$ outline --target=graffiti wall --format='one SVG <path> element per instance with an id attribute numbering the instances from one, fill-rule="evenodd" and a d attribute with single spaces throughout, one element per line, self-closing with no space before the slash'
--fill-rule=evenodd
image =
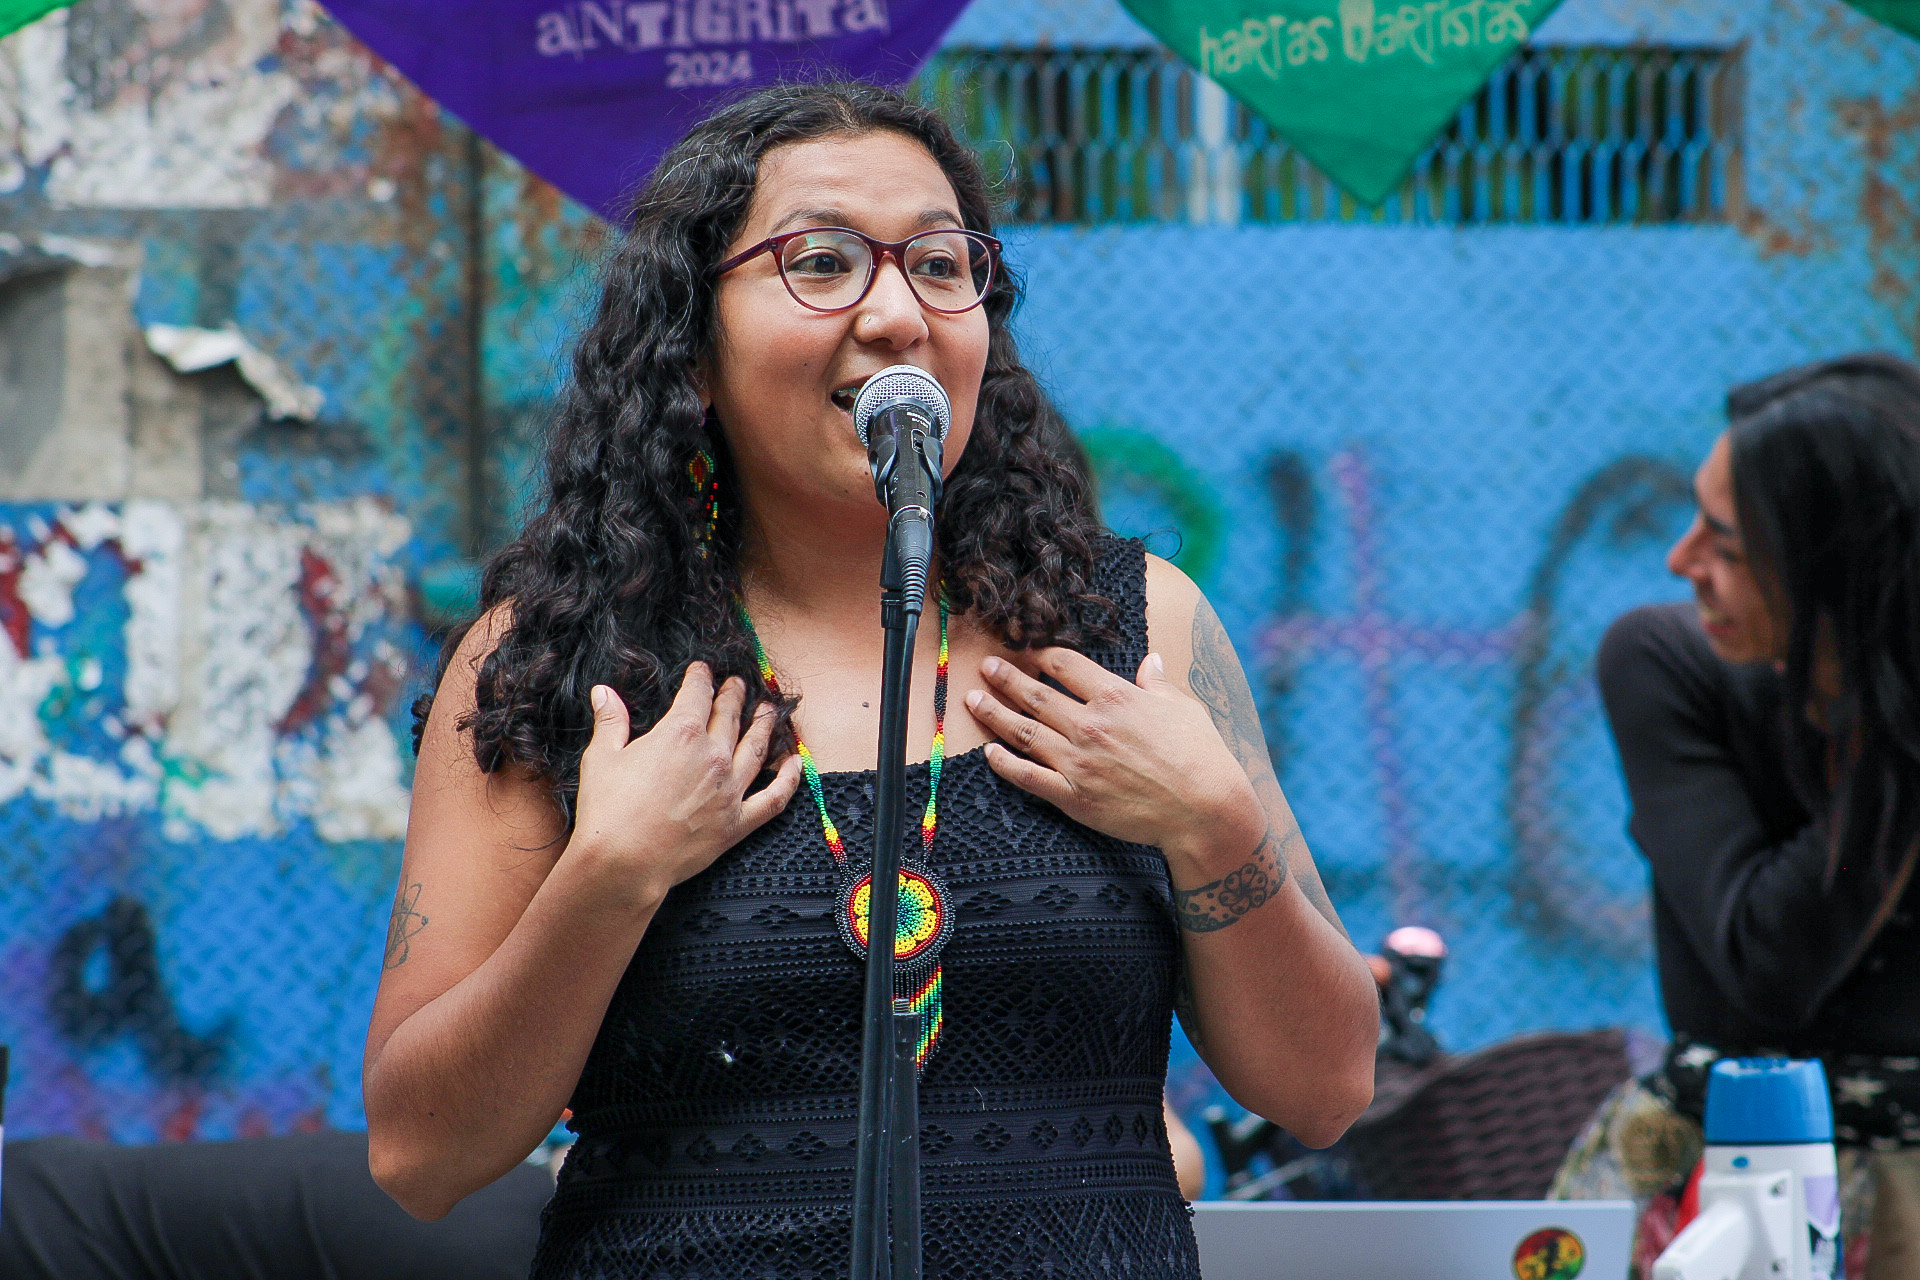
<path id="1" fill-rule="evenodd" d="M 0 1033 L 12 1046 L 11 1118 L 20 1129 L 133 1137 L 267 1131 L 353 1116 L 355 1080 L 338 1076 L 372 989 L 407 801 L 397 713 L 412 659 L 405 580 L 393 561 L 410 534 L 406 523 L 372 500 L 286 511 L 219 501 L 186 508 L 155 501 L 8 509 L 0 515 L 0 815 L 7 836 L 0 857 Z"/>
<path id="2" fill-rule="evenodd" d="M 468 336 L 460 131 L 306 3 L 212 0 L 164 6 L 97 0 L 54 15 L 0 43 L 0 544 L 0 1041 L 11 1045 L 10 1132 L 185 1138 L 361 1123 L 358 1065 L 407 808 L 407 704 L 422 656 L 421 589 L 470 540 Z M 291 383 L 294 415 L 268 391 Z"/>
<path id="3" fill-rule="evenodd" d="M 477 556 L 512 529 L 604 227 L 448 121 L 307 3 L 217 0 L 165 9 L 95 0 L 0 43 L 0 334 L 10 291 L 54 268 L 127 272 L 129 478 L 113 492 L 23 494 L 0 513 L 0 1039 L 13 1043 L 17 1131 L 208 1135 L 359 1122 L 358 1062 L 405 813 L 405 709 L 435 626 L 464 605 Z M 1274 758 L 1338 906 L 1362 946 L 1403 922 L 1435 926 L 1454 946 L 1431 1026 L 1454 1049 L 1541 1027 L 1661 1026 L 1651 976 L 1643 875 L 1589 674 L 1598 635 L 1626 607 L 1682 594 L 1661 568 L 1729 385 L 1791 363 L 1863 347 L 1915 353 L 1920 48 L 1832 0 L 1567 0 L 1536 42 L 1716 49 L 1739 59 L 1737 180 L 1720 217 L 1683 225 L 1239 223 L 1210 206 L 1188 222 L 1007 227 L 1008 257 L 1029 284 L 1019 335 L 1092 457 L 1109 521 L 1181 563 L 1212 595 L 1256 684 Z M 153 370 L 140 337 L 152 324 L 236 329 L 326 397 L 312 424 L 278 422 L 237 384 Z M 951 37 L 965 46 L 1143 46 L 1148 38 L 1110 2 L 976 0 Z M 193 439 L 198 469 L 157 489 L 140 444 L 166 420 Z M 1214 1094 L 1182 1045 L 1171 1087 L 1189 1111 Z"/>

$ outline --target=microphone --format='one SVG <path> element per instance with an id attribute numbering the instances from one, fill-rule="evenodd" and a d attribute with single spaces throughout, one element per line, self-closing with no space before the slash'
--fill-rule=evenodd
<path id="1" fill-rule="evenodd" d="M 942 490 L 943 446 L 950 422 L 950 400 L 936 378 L 916 366 L 902 364 L 889 367 L 867 378 L 852 407 L 855 429 L 868 453 L 877 496 L 890 512 L 890 539 L 895 545 L 902 592 L 902 608 L 917 615 L 922 609 L 933 544 L 933 512 Z"/>

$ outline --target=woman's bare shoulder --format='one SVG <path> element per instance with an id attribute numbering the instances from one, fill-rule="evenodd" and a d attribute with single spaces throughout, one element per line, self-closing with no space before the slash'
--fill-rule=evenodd
<path id="1" fill-rule="evenodd" d="M 511 602 L 504 602 L 487 610 L 471 624 L 451 655 L 445 662 L 433 692 L 432 706 L 420 745 L 423 759 L 430 741 L 447 736 L 448 732 L 464 737 L 462 728 L 476 708 L 479 671 L 486 660 L 497 648 L 512 622 Z"/>
<path id="2" fill-rule="evenodd" d="M 511 601 L 491 607 L 473 623 L 444 667 L 420 741 L 414 781 L 415 812 L 420 812 L 425 794 L 444 789 L 469 797 L 484 793 L 490 809 L 522 810 L 526 819 L 545 828 L 558 814 L 543 786 L 525 770 L 511 765 L 489 773 L 482 771 L 474 750 L 472 722 L 478 707 L 479 670 L 498 647 L 513 621 Z"/>
<path id="3" fill-rule="evenodd" d="M 1146 616 L 1150 649 L 1162 657 L 1169 678 L 1177 684 L 1184 684 L 1195 654 L 1196 626 L 1207 620 L 1217 621 L 1203 593 L 1187 574 L 1167 560 L 1149 553 L 1146 557 Z"/>

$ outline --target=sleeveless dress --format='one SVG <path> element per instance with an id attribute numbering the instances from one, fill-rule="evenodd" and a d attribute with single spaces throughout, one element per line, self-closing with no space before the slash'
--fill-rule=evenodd
<path id="1" fill-rule="evenodd" d="M 1050 1280 L 1198 1280 L 1191 1215 L 1177 1188 L 1161 1110 L 1179 946 L 1165 861 L 1156 850 L 1103 836 L 996 777 L 978 749 L 947 759 L 931 865 L 945 882 L 957 924 L 943 954 L 946 1029 L 920 1080 L 924 1247 L 927 1280 L 1046 1277 Z M 614 995 L 571 1102 L 577 1137 L 543 1217 L 535 1280 L 839 1280 L 847 1274 L 860 1052 L 862 968 L 835 926 L 837 876 L 813 806 L 802 793 L 783 813 L 668 895 Z M 1115 604 L 1119 646 L 1087 654 L 1129 680 L 1146 654 L 1143 548 L 1111 538 L 1101 544 L 1095 588 Z M 855 860 L 871 849 L 875 775 L 868 771 L 822 774 L 829 806 Z M 929 777 L 925 763 L 909 767 L 907 813 L 924 810 Z"/>

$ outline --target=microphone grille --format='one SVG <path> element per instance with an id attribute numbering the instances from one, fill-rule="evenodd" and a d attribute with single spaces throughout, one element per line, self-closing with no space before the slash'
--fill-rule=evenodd
<path id="1" fill-rule="evenodd" d="M 863 446 L 868 445 L 871 422 L 874 416 L 884 409 L 904 403 L 913 403 L 923 408 L 932 420 L 935 436 L 943 442 L 950 426 L 950 404 L 947 394 L 934 376 L 917 366 L 901 364 L 889 367 L 871 376 L 863 385 L 856 399 L 853 411 L 854 426 Z"/>

